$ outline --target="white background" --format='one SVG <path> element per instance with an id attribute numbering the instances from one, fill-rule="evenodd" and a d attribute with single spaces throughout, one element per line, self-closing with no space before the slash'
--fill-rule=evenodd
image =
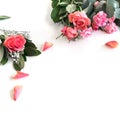
<path id="1" fill-rule="evenodd" d="M 120 43 L 120 35 L 119 31 L 113 34 L 109 35 L 103 32 L 98 31 L 93 33 L 91 37 L 84 39 L 79 40 L 75 42 L 69 42 L 64 38 L 55 39 L 60 33 L 60 29 L 63 27 L 59 24 L 54 24 L 50 18 L 51 8 L 51 0 L 46 0 L 42 1 L 38 0 L 2 0 L 0 3 L 0 15 L 6 15 L 11 16 L 11 19 L 0 21 L 0 28 L 6 29 L 17 30 L 25 30 L 30 31 L 31 38 L 40 50 L 42 45 L 46 41 L 52 42 L 54 44 L 52 48 L 44 52 L 38 57 L 29 57 L 25 65 L 25 67 L 22 71 L 31 75 L 23 79 L 17 80 L 12 80 L 10 77 L 16 73 L 12 66 L 12 64 L 10 61 L 5 65 L 0 67 L 0 120 L 9 120 L 7 119 L 16 120 L 71 120 L 120 120 L 120 47 L 113 49 L 109 49 L 104 46 L 105 42 L 112 40 L 116 40 Z M 22 85 L 23 89 L 21 94 L 17 101 L 13 101 L 10 95 L 10 91 L 12 90 L 15 85 Z"/>

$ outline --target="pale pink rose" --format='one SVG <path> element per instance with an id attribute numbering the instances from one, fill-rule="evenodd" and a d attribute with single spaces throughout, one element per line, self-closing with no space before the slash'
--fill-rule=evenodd
<path id="1" fill-rule="evenodd" d="M 63 35 L 67 37 L 68 41 L 69 40 L 75 39 L 78 35 L 78 34 L 77 30 L 72 28 L 73 27 L 69 27 L 65 26 L 61 31 Z"/>
<path id="2" fill-rule="evenodd" d="M 80 32 L 80 36 L 83 38 L 90 36 L 92 33 L 92 28 L 90 28 L 92 27 L 88 28 Z"/>
<path id="3" fill-rule="evenodd" d="M 70 23 L 71 21 L 75 27 L 79 30 L 83 30 L 87 28 L 91 23 L 90 19 L 89 19 L 85 13 L 83 12 L 76 11 L 76 12 L 69 14 L 68 18 Z"/>
<path id="4" fill-rule="evenodd" d="M 100 27 L 93 22 L 92 25 L 93 30 L 98 30 L 99 28 Z"/>
<path id="5" fill-rule="evenodd" d="M 110 34 L 117 31 L 118 29 L 117 25 L 114 23 L 108 23 L 104 28 L 104 30 L 105 32 Z"/>
<path id="6" fill-rule="evenodd" d="M 8 37 L 7 37 L 4 42 L 4 46 L 7 47 L 10 52 L 14 52 L 23 50 L 24 46 L 26 42 L 25 38 L 21 35 L 12 35 Z"/>
<path id="7" fill-rule="evenodd" d="M 95 15 L 93 17 L 93 21 L 97 26 L 101 27 L 105 26 L 108 20 L 107 18 L 107 14 L 102 11 L 99 12 Z"/>

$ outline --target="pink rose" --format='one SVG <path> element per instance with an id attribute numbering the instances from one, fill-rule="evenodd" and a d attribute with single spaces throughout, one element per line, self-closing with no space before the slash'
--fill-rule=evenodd
<path id="1" fill-rule="evenodd" d="M 104 28 L 104 30 L 105 32 L 110 34 L 117 31 L 118 29 L 118 28 L 115 23 L 108 23 Z"/>
<path id="2" fill-rule="evenodd" d="M 90 36 L 92 33 L 92 28 L 90 28 L 92 27 L 88 28 L 80 32 L 80 36 L 83 38 Z"/>
<path id="3" fill-rule="evenodd" d="M 12 35 L 8 37 L 7 37 L 4 42 L 4 46 L 7 47 L 10 52 L 14 52 L 23 50 L 24 46 L 26 42 L 25 38 L 21 35 Z"/>
<path id="4" fill-rule="evenodd" d="M 78 35 L 78 34 L 77 30 L 72 28 L 73 27 L 69 27 L 65 26 L 61 31 L 63 35 L 67 37 L 68 40 L 75 39 Z"/>
<path id="5" fill-rule="evenodd" d="M 77 29 L 78 30 L 83 30 L 87 28 L 91 23 L 90 19 L 89 19 L 85 13 L 83 12 L 75 11 L 77 12 L 72 13 L 68 15 L 69 22 L 72 22 L 73 24 Z"/>
<path id="6" fill-rule="evenodd" d="M 108 20 L 107 18 L 107 14 L 102 11 L 99 12 L 95 15 L 93 17 L 93 23 L 100 27 L 105 26 Z"/>

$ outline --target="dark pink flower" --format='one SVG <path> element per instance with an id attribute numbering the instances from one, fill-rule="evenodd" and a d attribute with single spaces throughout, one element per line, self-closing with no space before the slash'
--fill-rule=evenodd
<path id="1" fill-rule="evenodd" d="M 114 23 L 108 23 L 104 28 L 104 30 L 105 32 L 110 34 L 117 31 L 118 29 L 117 25 Z"/>
<path id="2" fill-rule="evenodd" d="M 7 47 L 10 52 L 14 52 L 23 50 L 24 46 L 26 42 L 25 38 L 21 35 L 12 35 L 8 37 L 7 37 L 4 42 L 4 46 Z"/>
<path id="3" fill-rule="evenodd" d="M 64 26 L 62 30 L 61 31 L 63 35 L 67 37 L 68 41 L 69 40 L 75 39 L 78 35 L 78 34 L 77 30 L 71 27 Z"/>
<path id="4" fill-rule="evenodd" d="M 93 23 L 98 26 L 101 27 L 105 26 L 108 20 L 107 18 L 107 14 L 105 12 L 101 11 L 97 13 L 97 14 L 93 16 Z"/>
<path id="5" fill-rule="evenodd" d="M 93 22 L 92 25 L 93 30 L 98 30 L 99 28 L 100 27 Z"/>
<path id="6" fill-rule="evenodd" d="M 80 32 L 80 36 L 83 38 L 90 36 L 92 33 L 92 28 L 90 28 L 92 27 L 88 28 Z"/>

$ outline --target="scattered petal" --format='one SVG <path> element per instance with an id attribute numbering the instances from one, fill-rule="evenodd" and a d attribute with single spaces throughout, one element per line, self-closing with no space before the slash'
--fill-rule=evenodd
<path id="1" fill-rule="evenodd" d="M 43 46 L 42 51 L 44 51 L 53 46 L 53 43 L 49 42 L 45 42 Z"/>
<path id="2" fill-rule="evenodd" d="M 29 74 L 21 72 L 22 71 L 17 71 L 17 74 L 11 78 L 16 79 L 18 79 L 23 78 L 29 76 Z"/>
<path id="3" fill-rule="evenodd" d="M 106 46 L 110 48 L 115 48 L 120 44 L 118 42 L 113 40 L 114 41 L 110 41 L 104 44 L 106 45 Z"/>
<path id="4" fill-rule="evenodd" d="M 22 90 L 22 86 L 16 86 L 15 85 L 14 89 L 13 93 L 14 91 L 13 95 L 13 99 L 16 101 L 18 97 L 19 97 Z"/>

